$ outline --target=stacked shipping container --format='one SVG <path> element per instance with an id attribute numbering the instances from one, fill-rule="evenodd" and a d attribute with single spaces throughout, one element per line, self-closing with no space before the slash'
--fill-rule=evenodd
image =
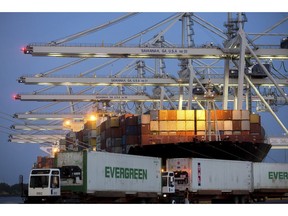
<path id="1" fill-rule="evenodd" d="M 197 140 L 203 141 L 208 139 L 207 135 L 209 122 L 208 119 L 208 110 L 157 110 L 151 111 L 150 115 L 143 115 L 138 117 L 142 119 L 145 118 L 150 120 L 150 132 L 144 128 L 149 128 L 147 122 L 141 124 L 141 128 L 145 129 L 139 134 L 141 137 L 141 144 L 144 145 L 172 143 L 191 142 Z M 263 135 L 261 131 L 260 115 L 254 114 L 250 115 L 249 111 L 243 110 L 212 110 L 210 113 L 210 120 L 212 140 L 216 140 L 216 133 L 218 130 L 221 140 L 227 140 L 243 142 L 249 141 L 254 142 L 263 142 Z"/>
<path id="2" fill-rule="evenodd" d="M 86 123 L 81 135 L 77 134 L 79 141 L 85 143 L 98 151 L 103 150 L 110 152 L 121 153 L 127 153 L 130 147 L 160 144 L 166 144 L 181 143 L 199 141 L 208 141 L 208 117 L 210 113 L 211 138 L 213 142 L 216 140 L 217 130 L 221 140 L 229 140 L 235 142 L 247 142 L 262 143 L 264 140 L 264 134 L 262 130 L 260 118 L 259 114 L 251 114 L 245 110 L 211 110 L 209 114 L 207 110 L 151 110 L 150 114 L 146 114 L 137 116 L 132 114 L 126 114 L 119 117 L 108 117 L 107 120 L 96 126 L 96 123 Z"/>

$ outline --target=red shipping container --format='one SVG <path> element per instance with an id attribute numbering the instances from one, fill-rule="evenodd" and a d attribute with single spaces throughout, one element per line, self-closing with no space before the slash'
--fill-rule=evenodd
<path id="1" fill-rule="evenodd" d="M 237 131 L 241 131 L 241 121 L 233 120 L 232 123 L 232 129 Z"/>
<path id="2" fill-rule="evenodd" d="M 251 135 L 252 133 L 256 133 L 261 134 L 261 125 L 257 123 L 251 123 L 250 126 L 250 131 Z"/>
<path id="3" fill-rule="evenodd" d="M 177 130 L 176 135 L 181 136 L 186 136 L 186 132 L 182 131 L 178 131 Z"/>
<path id="4" fill-rule="evenodd" d="M 150 124 L 142 124 L 140 126 L 140 130 L 142 135 L 145 134 L 143 135 L 150 134 L 151 133 L 150 128 Z"/>
<path id="5" fill-rule="evenodd" d="M 139 137 L 134 135 L 129 135 L 131 136 L 126 136 L 126 145 L 130 145 L 139 144 Z"/>

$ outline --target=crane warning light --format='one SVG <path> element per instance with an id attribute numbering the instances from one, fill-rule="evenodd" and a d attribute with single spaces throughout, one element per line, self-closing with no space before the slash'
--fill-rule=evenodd
<path id="1" fill-rule="evenodd" d="M 22 47 L 21 50 L 24 54 L 30 54 L 32 52 L 32 48 L 29 46 L 25 47 Z"/>
<path id="2" fill-rule="evenodd" d="M 22 98 L 21 97 L 19 94 L 15 94 L 12 96 L 14 100 L 18 100 Z"/>

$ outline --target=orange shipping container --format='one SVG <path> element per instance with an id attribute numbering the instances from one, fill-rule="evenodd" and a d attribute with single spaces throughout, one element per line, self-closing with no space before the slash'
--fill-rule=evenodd
<path id="1" fill-rule="evenodd" d="M 195 132 L 193 131 L 186 131 L 186 135 L 187 137 L 191 137 L 195 135 Z"/>
<path id="2" fill-rule="evenodd" d="M 184 131 L 180 131 L 175 133 L 177 134 L 175 135 L 180 136 L 186 136 L 186 132 Z"/>
<path id="3" fill-rule="evenodd" d="M 178 120 L 177 119 L 177 110 L 167 110 L 167 120 L 174 121 Z"/>
<path id="4" fill-rule="evenodd" d="M 159 121 L 164 121 L 168 120 L 168 110 L 159 110 Z"/>
<path id="5" fill-rule="evenodd" d="M 226 120 L 232 120 L 232 110 L 223 110 L 223 119 Z"/>
<path id="6" fill-rule="evenodd" d="M 211 120 L 214 121 L 224 120 L 223 115 L 223 110 L 211 110 Z"/>

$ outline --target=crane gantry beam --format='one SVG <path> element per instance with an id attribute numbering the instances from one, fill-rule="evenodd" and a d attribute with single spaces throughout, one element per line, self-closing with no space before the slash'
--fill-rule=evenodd
<path id="1" fill-rule="evenodd" d="M 45 77 L 29 77 L 21 76 L 18 80 L 19 83 L 23 83 L 29 85 L 46 85 L 63 86 L 115 86 L 124 85 L 131 86 L 135 85 L 137 86 L 141 85 L 142 86 L 189 86 L 189 80 L 184 80 L 172 78 L 145 78 L 129 77 L 131 78 L 123 77 L 114 77 L 110 78 L 102 77 Z M 260 79 L 256 79 L 250 78 L 254 85 L 261 86 L 274 86 L 274 84 L 271 80 L 267 78 Z M 211 78 L 210 81 L 215 85 L 224 84 L 224 77 L 222 78 Z M 288 86 L 288 78 L 284 79 L 275 78 L 275 81 L 281 86 Z M 231 77 L 229 81 L 229 86 L 234 86 L 238 85 L 237 79 Z M 209 79 L 201 79 L 201 84 L 207 84 L 209 81 Z M 224 75 L 218 74 L 216 75 L 220 77 Z"/>
<path id="2" fill-rule="evenodd" d="M 117 47 L 100 46 L 83 44 L 77 45 L 79 46 L 66 44 L 57 46 L 49 44 L 31 44 L 26 46 L 23 50 L 24 54 L 30 54 L 34 56 L 68 57 L 87 58 L 174 58 L 179 59 L 183 58 L 196 59 L 219 59 L 234 58 L 238 58 L 239 54 L 239 48 L 220 48 L 214 46 L 210 48 L 203 47 L 199 48 L 185 47 L 161 48 L 157 47 L 125 47 L 121 46 Z M 280 45 L 279 48 L 266 49 L 260 48 L 254 51 L 258 58 L 281 59 L 288 59 L 287 49 L 280 49 Z M 247 49 L 244 57 L 252 57 L 251 53 Z"/>
<path id="3" fill-rule="evenodd" d="M 13 125 L 12 124 L 11 129 L 20 130 L 68 130 L 68 129 L 61 125 L 45 125 L 47 124 L 39 125 L 40 124 L 36 125 L 28 125 L 24 124 L 26 125 Z"/>
<path id="4" fill-rule="evenodd" d="M 19 119 L 36 120 L 61 120 L 70 119 L 79 120 L 83 120 L 86 114 L 82 113 L 61 113 L 17 113 L 12 117 Z"/>
<path id="5" fill-rule="evenodd" d="M 16 99 L 23 101 L 32 101 L 47 102 L 51 101 L 66 102 L 74 101 L 89 102 L 104 100 L 115 102 L 152 102 L 159 102 L 161 98 L 157 97 L 152 97 L 145 95 L 125 95 L 107 94 L 103 94 L 99 95 L 95 94 L 76 95 L 58 94 L 49 95 L 49 94 L 45 95 L 37 94 L 17 94 Z M 262 97 L 266 100 L 273 100 L 282 101 L 285 99 L 282 97 L 276 97 L 271 95 Z M 195 95 L 193 101 L 206 101 L 205 95 Z M 179 96 L 175 95 L 169 98 L 169 100 L 174 101 L 179 101 Z M 222 101 L 222 95 L 215 96 L 215 101 Z M 255 96 L 252 96 L 252 101 L 260 101 L 259 97 Z M 230 95 L 227 101 L 234 101 L 234 96 Z M 188 101 L 188 96 L 184 94 L 183 101 Z M 164 101 L 168 101 L 165 98 Z"/>

